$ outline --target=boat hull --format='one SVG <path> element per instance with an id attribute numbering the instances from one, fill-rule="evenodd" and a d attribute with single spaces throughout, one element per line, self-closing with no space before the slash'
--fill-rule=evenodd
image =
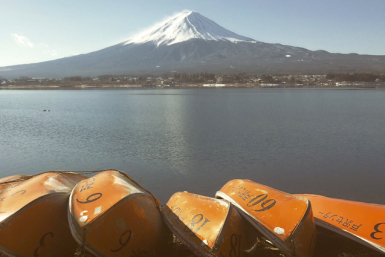
<path id="1" fill-rule="evenodd" d="M 284 253 L 289 256 L 309 257 L 313 255 L 316 237 L 316 231 L 310 203 L 306 198 L 298 197 L 251 181 L 238 179 L 230 181 L 222 187 L 222 189 L 216 193 L 216 197 L 227 200 L 233 204 L 239 209 L 241 214 L 261 233 Z"/>
<path id="2" fill-rule="evenodd" d="M 129 176 L 122 172 L 113 170 L 107 170 L 82 181 L 76 186 L 71 194 L 68 216 L 72 233 L 79 245 L 81 245 L 88 251 L 96 256 L 159 256 L 171 240 L 171 234 L 161 218 L 159 207 L 159 201 L 135 182 Z"/>
<path id="3" fill-rule="evenodd" d="M 45 256 L 55 256 L 66 257 L 71 256 L 76 252 L 77 244 L 71 234 L 66 218 L 68 199 L 69 194 L 51 194 L 27 205 L 9 219 L 1 223 L 0 232 L 0 250 L 11 256 L 22 256 L 26 257 Z"/>
<path id="4" fill-rule="evenodd" d="M 312 203 L 312 207 L 314 212 L 314 216 L 316 225 L 348 238 L 356 242 L 371 248 L 385 254 L 385 205 L 380 205 L 332 198 L 316 195 L 302 194 L 297 196 L 305 197 Z"/>
<path id="5" fill-rule="evenodd" d="M 9 187 L 0 192 L 0 252 L 4 253 L 10 256 L 22 256 L 26 257 L 47 256 L 57 256 L 64 257 L 73 255 L 76 251 L 77 245 L 71 234 L 66 217 L 69 195 L 73 187 L 79 181 L 85 177 L 72 173 L 61 173 L 49 172 L 38 175 Z"/>
<path id="6" fill-rule="evenodd" d="M 258 236 L 257 231 L 246 223 L 233 205 L 226 201 L 183 192 L 174 194 L 163 208 L 162 213 L 164 220 L 171 230 L 179 239 L 183 243 L 193 252 L 198 256 L 252 256 L 254 248 L 258 240 Z"/>

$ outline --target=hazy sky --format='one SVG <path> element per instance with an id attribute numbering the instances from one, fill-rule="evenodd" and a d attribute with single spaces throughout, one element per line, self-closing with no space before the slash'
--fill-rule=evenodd
<path id="1" fill-rule="evenodd" d="M 107 0 L 0 0 L 0 66 L 38 62 L 95 51 L 122 42 L 168 17 L 185 10 L 194 10 L 235 33 L 268 43 L 278 43 L 306 48 L 312 50 L 325 50 L 331 52 L 385 55 L 385 0 L 231 0 Z"/>

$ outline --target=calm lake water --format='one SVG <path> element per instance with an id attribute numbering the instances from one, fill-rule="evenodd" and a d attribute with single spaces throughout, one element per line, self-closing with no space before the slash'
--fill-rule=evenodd
<path id="1" fill-rule="evenodd" d="M 0 177 L 18 174 L 33 174 L 51 170 L 97 170 L 110 168 L 125 171 L 138 181 L 142 178 L 143 186 L 165 203 L 176 191 L 186 191 L 212 197 L 227 181 L 237 178 L 248 179 L 291 193 L 311 193 L 340 198 L 385 204 L 385 90 L 277 89 L 151 89 L 147 90 L 0 90 Z"/>

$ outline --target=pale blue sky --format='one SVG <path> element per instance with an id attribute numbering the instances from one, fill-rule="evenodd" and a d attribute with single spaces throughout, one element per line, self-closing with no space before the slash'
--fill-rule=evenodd
<path id="1" fill-rule="evenodd" d="M 198 12 L 235 33 L 268 43 L 278 43 L 302 47 L 312 50 L 322 49 L 331 52 L 385 55 L 385 0 L 256 0 L 161 0 L 157 1 L 143 0 L 135 1 L 125 0 L 0 0 L 0 66 L 37 62 L 95 51 L 122 42 L 139 32 L 183 10 L 193 10 Z"/>

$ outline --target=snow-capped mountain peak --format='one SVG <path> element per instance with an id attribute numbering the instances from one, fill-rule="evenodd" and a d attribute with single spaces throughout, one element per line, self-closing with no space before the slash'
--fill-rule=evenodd
<path id="1" fill-rule="evenodd" d="M 245 41 L 252 42 L 255 40 L 237 34 L 225 29 L 211 20 L 194 11 L 186 11 L 180 13 L 161 24 L 159 24 L 144 32 L 131 38 L 127 41 L 123 43 L 123 45 L 132 44 L 141 44 L 149 42 L 152 42 L 158 46 L 161 45 L 170 45 L 186 41 L 190 39 L 196 39 L 213 40 L 217 41 L 221 40 L 225 40 L 233 42 Z"/>

